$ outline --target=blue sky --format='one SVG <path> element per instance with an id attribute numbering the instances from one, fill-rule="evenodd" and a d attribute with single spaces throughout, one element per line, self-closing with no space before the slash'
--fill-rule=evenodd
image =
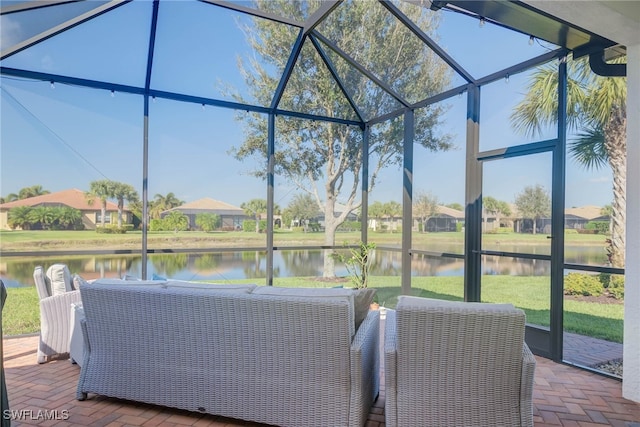
<path id="1" fill-rule="evenodd" d="M 52 192 L 76 187 L 86 191 L 90 181 L 106 178 L 130 183 L 141 192 L 142 186 L 143 99 L 138 96 L 2 77 L 1 107 L 0 194 L 4 196 L 27 186 L 38 184 Z M 158 99 L 150 106 L 149 163 L 149 194 L 174 192 L 184 202 L 209 197 L 237 205 L 252 198 L 266 198 L 265 184 L 246 173 L 257 165 L 239 162 L 229 155 L 230 148 L 241 145 L 244 130 L 234 111 Z M 203 4 L 186 4 L 182 2 L 161 2 L 159 33 L 152 86 L 160 89 L 229 100 L 221 90 L 222 85 L 230 85 L 246 96 L 244 83 L 235 64 L 238 56 L 248 57 L 250 53 L 239 24 L 248 22 L 237 13 Z M 55 37 L 3 61 L 2 65 L 139 86 L 143 86 L 150 2 L 134 2 Z M 447 51 L 476 78 L 545 52 L 548 48 L 542 43 L 528 44 L 528 37 L 455 15 L 444 12 L 439 34 Z M 446 101 L 450 108 L 444 119 L 443 130 L 452 134 L 458 149 L 445 153 L 428 153 L 415 147 L 414 190 L 431 192 L 443 203 L 464 202 L 464 183 L 466 100 L 465 95 Z M 482 88 L 481 133 L 481 150 L 533 141 L 513 133 L 508 120 L 510 111 L 526 90 L 527 74 L 520 74 Z M 511 202 L 525 186 L 539 184 L 551 189 L 551 155 L 543 155 L 487 163 L 484 172 L 484 195 Z M 567 206 L 603 205 L 611 202 L 611 174 L 609 170 L 585 171 L 567 159 Z M 384 170 L 370 200 L 401 201 L 402 171 L 394 167 Z M 298 190 L 292 183 L 276 177 L 275 201 L 283 207 Z M 2 17 L 2 36 L 5 43 L 19 27 Z M 541 140 L 553 136 L 551 129 Z"/>

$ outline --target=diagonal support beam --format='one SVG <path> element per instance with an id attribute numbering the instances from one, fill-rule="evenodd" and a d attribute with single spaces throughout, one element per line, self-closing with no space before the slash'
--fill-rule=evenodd
<path id="1" fill-rule="evenodd" d="M 322 2 L 320 7 L 305 21 L 304 28 L 304 34 L 307 35 L 314 30 L 316 26 L 320 23 L 338 6 L 342 3 L 342 0 L 331 0 Z"/>
<path id="2" fill-rule="evenodd" d="M 358 107 L 350 95 L 347 91 L 343 82 L 333 64 L 320 44 L 313 36 L 309 36 L 310 39 L 323 61 L 329 70 L 341 91 L 349 103 L 356 114 L 359 120 L 364 122 L 363 116 Z"/>
<path id="3" fill-rule="evenodd" d="M 0 60 L 3 60 L 21 51 L 85 22 L 123 5 L 131 1 L 132 0 L 112 0 L 112 1 L 67 21 L 28 39 L 2 51 L 0 55 Z"/>
<path id="4" fill-rule="evenodd" d="M 375 83 L 405 107 L 410 107 L 410 103 L 407 101 L 393 89 L 370 72 L 363 66 L 336 45 L 317 31 L 313 30 L 312 35 L 329 47 L 332 50 L 360 72 Z"/>
<path id="5" fill-rule="evenodd" d="M 285 89 L 301 51 L 304 41 L 306 37 L 301 29 L 294 44 L 286 65 L 284 69 L 277 88 L 274 94 L 270 108 L 272 109 L 276 109 L 283 95 Z"/>
<path id="6" fill-rule="evenodd" d="M 474 83 L 475 79 L 459 64 L 436 43 L 421 29 L 410 19 L 392 3 L 387 1 L 380 1 L 381 4 L 392 14 L 399 20 L 423 42 L 469 83 Z"/>
<path id="7" fill-rule="evenodd" d="M 244 6 L 234 2 L 219 0 L 199 0 L 199 1 L 231 10 L 247 14 L 252 16 L 301 28 L 302 28 L 306 25 L 298 21 L 275 14 Z"/>
<path id="8" fill-rule="evenodd" d="M 2 5 L 0 8 L 0 15 L 2 15 L 30 10 L 59 5 L 78 2 L 84 0 L 49 0 L 47 1 L 44 0 L 40 1 L 25 1 L 20 3 L 7 5 Z"/>

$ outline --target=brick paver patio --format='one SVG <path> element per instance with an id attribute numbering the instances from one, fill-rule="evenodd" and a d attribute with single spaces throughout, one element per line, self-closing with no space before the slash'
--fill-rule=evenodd
<path id="1" fill-rule="evenodd" d="M 220 427 L 262 426 L 259 424 L 183 411 L 173 409 L 103 397 L 90 394 L 89 399 L 81 402 L 74 399 L 80 368 L 66 360 L 59 360 L 40 365 L 36 363 L 37 336 L 4 338 L 4 364 L 11 410 L 16 417 L 11 425 L 76 426 L 212 426 Z M 536 426 L 571 426 L 592 427 L 597 426 L 640 427 L 640 404 L 621 398 L 621 381 L 537 357 L 534 391 L 534 418 Z M 384 381 L 382 381 L 381 393 L 370 413 L 366 427 L 384 427 Z M 58 419 L 45 420 L 46 416 Z"/>

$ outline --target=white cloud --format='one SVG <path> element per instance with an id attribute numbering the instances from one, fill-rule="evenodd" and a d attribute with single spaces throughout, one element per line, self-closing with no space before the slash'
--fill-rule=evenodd
<path id="1" fill-rule="evenodd" d="M 41 63 L 44 70 L 52 70 L 54 67 L 54 62 L 53 58 L 49 55 L 48 54 L 44 56 L 43 56 L 41 60 Z"/>
<path id="2" fill-rule="evenodd" d="M 22 40 L 22 28 L 19 22 L 13 20 L 7 17 L 8 18 L 3 17 L 3 21 L 0 27 L 0 38 L 2 41 L 2 50 L 13 46 Z"/>

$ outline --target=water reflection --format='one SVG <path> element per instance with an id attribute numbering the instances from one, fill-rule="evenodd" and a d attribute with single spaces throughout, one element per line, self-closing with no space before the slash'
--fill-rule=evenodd
<path id="1" fill-rule="evenodd" d="M 149 254 L 147 267 L 148 277 L 155 275 L 184 280 L 209 280 L 222 282 L 239 279 L 255 279 L 259 285 L 266 276 L 266 252 L 258 251 L 240 252 L 186 253 Z M 88 280 L 103 277 L 141 276 L 142 260 L 140 255 L 77 255 L 73 256 L 11 257 L 3 257 L 0 263 L 0 273 L 4 282 L 9 286 L 33 286 L 33 269 L 38 265 L 46 267 L 59 261 L 67 264 L 71 272 L 79 274 Z M 324 250 L 290 250 L 274 252 L 274 277 L 322 277 Z M 550 275 L 550 263 L 546 261 L 508 257 L 482 256 L 483 275 Z M 436 257 L 415 253 L 412 257 L 412 276 L 462 276 L 464 271 L 463 259 Z M 401 252 L 376 250 L 372 257 L 371 275 L 392 277 L 401 275 Z M 597 265 L 604 265 L 606 257 L 599 246 L 581 246 L 567 249 L 566 256 L 567 262 Z M 345 277 L 348 273 L 343 265 L 336 264 L 336 275 Z"/>

